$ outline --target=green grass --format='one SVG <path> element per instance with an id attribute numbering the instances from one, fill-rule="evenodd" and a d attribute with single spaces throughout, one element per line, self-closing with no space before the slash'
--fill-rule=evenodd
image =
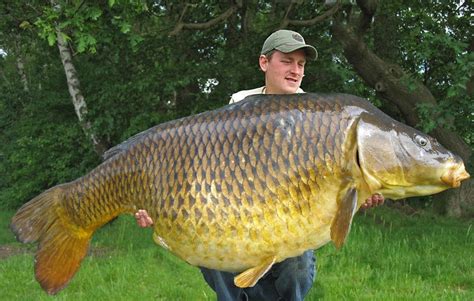
<path id="1" fill-rule="evenodd" d="M 316 281 L 307 300 L 474 300 L 474 238 L 472 222 L 437 217 L 428 213 L 409 215 L 382 207 L 357 215 L 348 240 L 339 252 L 330 244 L 316 251 L 318 262 L 318 272 Z M 34 279 L 32 246 L 26 254 L 19 254 L 0 260 L 0 300 L 215 300 L 215 295 L 206 285 L 198 269 L 189 265 L 152 243 L 151 230 L 138 228 L 130 216 L 124 216 L 97 232 L 92 243 L 92 253 L 84 261 L 79 271 L 67 287 L 57 295 L 52 297 L 45 294 Z M 1 212 L 0 217 L 0 246 L 20 247 L 8 229 L 8 224 L 13 212 Z"/>

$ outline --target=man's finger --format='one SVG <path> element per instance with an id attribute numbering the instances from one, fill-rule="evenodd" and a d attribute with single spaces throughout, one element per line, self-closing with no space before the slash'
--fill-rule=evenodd
<path id="1" fill-rule="evenodd" d="M 153 219 L 152 221 L 151 217 L 147 216 L 146 219 L 146 225 L 147 227 L 153 225 Z"/>

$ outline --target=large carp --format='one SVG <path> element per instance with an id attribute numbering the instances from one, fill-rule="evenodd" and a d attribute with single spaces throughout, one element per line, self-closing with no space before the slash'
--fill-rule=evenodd
<path id="1" fill-rule="evenodd" d="M 76 272 L 86 253 L 94 231 L 121 213 L 132 213 L 141 208 L 146 209 L 155 222 L 154 229 L 155 241 L 190 264 L 224 271 L 241 272 L 234 280 L 241 288 L 254 285 L 274 263 L 302 254 L 305 250 L 318 248 L 332 240 L 340 248 L 349 231 L 353 215 L 365 200 L 374 193 L 381 193 L 387 198 L 395 199 L 432 194 L 460 185 L 461 181 L 469 177 L 462 160 L 445 149 L 432 138 L 389 117 L 365 100 L 354 96 L 341 94 L 325 95 L 308 93 L 289 95 L 260 95 L 248 97 L 244 101 L 215 110 L 158 125 L 135 136 L 107 152 L 105 161 L 86 175 L 74 181 L 51 188 L 22 206 L 12 219 L 11 228 L 21 242 L 40 242 L 36 253 L 35 274 L 43 289 L 52 295 L 62 289 Z"/>

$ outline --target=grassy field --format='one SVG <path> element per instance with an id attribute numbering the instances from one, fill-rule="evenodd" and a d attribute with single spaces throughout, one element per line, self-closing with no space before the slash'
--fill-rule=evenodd
<path id="1" fill-rule="evenodd" d="M 474 300 L 474 232 L 472 220 L 462 221 L 437 217 L 430 214 L 417 212 L 408 215 L 400 211 L 381 207 L 357 215 L 348 240 L 343 248 L 337 252 L 331 243 L 316 251 L 318 260 L 318 272 L 316 281 L 307 300 Z M 131 216 L 124 216 L 99 231 L 94 237 L 90 255 L 84 261 L 80 270 L 66 288 L 54 297 L 47 296 L 40 288 L 33 275 L 33 256 L 34 246 L 24 246 L 17 243 L 7 227 L 13 212 L 0 212 L 0 300 L 215 300 L 215 295 L 205 284 L 198 269 L 186 264 L 152 242 L 151 230 L 137 228 Z"/>

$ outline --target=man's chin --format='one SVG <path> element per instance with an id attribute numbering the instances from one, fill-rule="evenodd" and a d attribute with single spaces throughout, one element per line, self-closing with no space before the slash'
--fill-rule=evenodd
<path id="1" fill-rule="evenodd" d="M 300 83 L 291 81 L 287 81 L 287 85 L 286 85 L 285 89 L 289 94 L 296 93 L 296 92 L 300 86 Z"/>
<path id="2" fill-rule="evenodd" d="M 272 91 L 271 89 L 267 90 L 266 94 L 292 94 L 296 93 L 299 88 L 299 85 L 293 82 L 291 84 L 287 84 L 282 87 L 280 87 L 280 89 Z"/>
<path id="3" fill-rule="evenodd" d="M 296 93 L 299 87 L 300 86 L 296 85 L 294 86 L 290 86 L 286 87 L 283 89 L 282 90 L 282 94 L 292 94 Z"/>

